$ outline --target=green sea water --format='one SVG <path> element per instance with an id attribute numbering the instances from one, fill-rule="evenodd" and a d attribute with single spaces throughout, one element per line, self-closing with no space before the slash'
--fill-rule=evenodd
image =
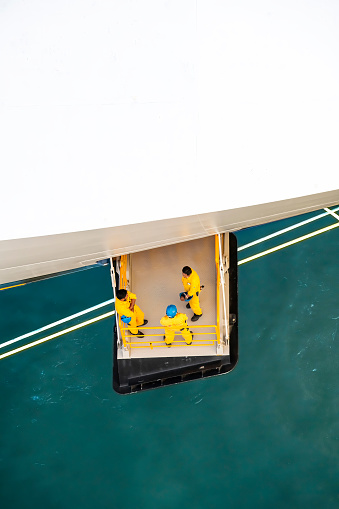
<path id="1" fill-rule="evenodd" d="M 233 371 L 225 375 L 125 396 L 114 393 L 112 387 L 112 335 L 114 318 L 108 318 L 0 361 L 1 404 L 0 509 L 69 509 L 77 507 L 85 509 L 168 509 L 190 507 L 199 508 L 339 508 L 339 502 L 339 265 L 339 228 L 330 231 L 239 266 L 239 362 Z M 1 343 L 113 297 L 108 266 L 47 280 L 0 292 L 0 329 Z M 326 218 L 238 254 L 240 259 L 333 223 L 335 219 Z M 314 213 L 237 232 L 239 246 L 313 215 Z M 73 321 L 72 325 L 112 309 L 108 307 Z M 46 332 L 33 338 L 46 337 Z"/>

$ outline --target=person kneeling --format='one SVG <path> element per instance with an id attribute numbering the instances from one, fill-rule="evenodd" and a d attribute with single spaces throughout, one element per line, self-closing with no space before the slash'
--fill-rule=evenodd
<path id="1" fill-rule="evenodd" d="M 121 319 L 124 323 L 128 325 L 128 329 L 131 334 L 140 337 L 144 336 L 143 332 L 138 330 L 138 326 L 146 325 L 148 321 L 144 319 L 144 314 L 140 308 L 135 304 L 136 300 L 136 295 L 124 289 L 120 289 L 116 291 L 116 300 L 115 304 L 116 312 L 120 315 Z"/>

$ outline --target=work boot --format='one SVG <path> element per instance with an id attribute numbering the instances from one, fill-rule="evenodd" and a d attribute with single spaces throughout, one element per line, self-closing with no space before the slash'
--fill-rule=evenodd
<path id="1" fill-rule="evenodd" d="M 165 338 L 165 336 L 163 336 L 163 338 L 165 342 L 167 347 L 171 347 L 172 343 L 166 343 Z"/>
<path id="2" fill-rule="evenodd" d="M 190 305 L 189 302 L 186 306 L 187 309 L 190 309 Z"/>
<path id="3" fill-rule="evenodd" d="M 198 315 L 194 314 L 191 319 L 191 321 L 195 322 L 196 321 L 203 315 L 201 314 L 202 315 Z"/>
<path id="4" fill-rule="evenodd" d="M 129 331 L 130 333 L 131 334 L 137 336 L 139 338 L 140 338 L 144 337 L 144 333 L 139 330 L 138 331 L 136 334 Z"/>
<path id="5" fill-rule="evenodd" d="M 148 321 L 148 320 L 145 319 L 143 323 L 140 325 L 143 326 L 147 325 Z"/>
<path id="6" fill-rule="evenodd" d="M 190 343 L 185 343 L 189 346 L 192 344 L 194 335 L 192 333 L 192 339 Z M 191 331 L 190 331 L 191 333 L 193 332 Z"/>

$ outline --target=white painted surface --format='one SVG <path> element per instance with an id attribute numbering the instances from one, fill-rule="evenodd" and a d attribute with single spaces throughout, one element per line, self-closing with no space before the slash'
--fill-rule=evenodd
<path id="1" fill-rule="evenodd" d="M 276 1 L 166 0 L 60 0 L 56 2 L 7 0 L 0 5 L 0 165 L 2 182 L 0 236 L 2 240 L 97 229 L 244 207 L 339 189 L 338 121 L 339 117 L 339 3 L 334 0 L 311 1 L 297 0 Z"/>

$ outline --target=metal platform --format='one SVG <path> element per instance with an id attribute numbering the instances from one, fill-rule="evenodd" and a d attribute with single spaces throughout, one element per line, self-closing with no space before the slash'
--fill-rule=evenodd
<path id="1" fill-rule="evenodd" d="M 217 348 L 216 340 L 217 310 L 216 304 L 217 282 L 215 259 L 215 239 L 213 235 L 204 238 L 146 251 L 140 252 L 130 255 L 129 276 L 129 284 L 131 291 L 137 295 L 137 303 L 144 312 L 148 322 L 147 326 L 138 328 L 145 333 L 144 339 L 132 338 L 127 338 L 127 341 L 132 341 L 133 347 L 129 349 L 128 358 L 135 358 L 228 355 L 229 351 L 228 345 Z M 188 347 L 180 335 L 176 335 L 172 347 L 168 348 L 163 340 L 164 329 L 160 327 L 160 319 L 165 315 L 166 307 L 170 304 L 175 304 L 179 312 L 186 313 L 188 318 L 188 324 L 194 335 L 193 344 Z M 198 272 L 201 285 L 205 285 L 200 294 L 200 301 L 203 312 L 203 317 L 196 322 L 190 321 L 193 314 L 192 310 L 186 308 L 186 302 L 180 301 L 179 294 L 183 289 L 181 278 L 182 269 L 184 265 L 188 265 Z M 126 352 L 118 348 L 118 358 L 127 358 Z M 154 341 L 154 346 L 149 346 L 149 341 Z"/>
<path id="2" fill-rule="evenodd" d="M 234 368 L 238 358 L 237 317 L 237 249 L 235 235 L 225 234 L 206 237 L 172 245 L 122 256 L 112 261 L 112 283 L 114 288 L 126 288 L 137 295 L 137 303 L 144 313 L 148 323 L 145 327 L 139 327 L 145 334 L 143 338 L 129 335 L 127 328 L 118 317 L 115 331 L 114 352 L 113 387 L 118 393 L 123 394 L 225 373 Z M 185 313 L 188 318 L 187 322 L 194 335 L 193 344 L 187 346 L 180 334 L 176 335 L 171 347 L 167 347 L 163 338 L 165 329 L 159 324 L 169 304 L 175 304 L 179 312 Z M 186 302 L 180 301 L 179 293 L 183 291 L 182 280 L 182 268 L 186 265 L 191 266 L 200 275 L 200 282 L 204 287 L 200 294 L 200 299 L 203 315 L 197 322 L 192 322 L 193 311 L 186 308 Z"/>

